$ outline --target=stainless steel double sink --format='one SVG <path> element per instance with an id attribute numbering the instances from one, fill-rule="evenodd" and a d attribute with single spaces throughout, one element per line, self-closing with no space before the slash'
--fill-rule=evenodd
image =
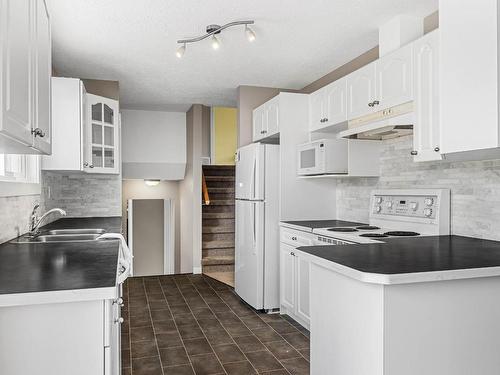
<path id="1" fill-rule="evenodd" d="M 11 241 L 17 243 L 36 243 L 59 242 L 71 242 L 94 241 L 100 236 L 106 232 L 104 229 L 57 229 L 43 232 L 35 236 L 24 235 Z"/>

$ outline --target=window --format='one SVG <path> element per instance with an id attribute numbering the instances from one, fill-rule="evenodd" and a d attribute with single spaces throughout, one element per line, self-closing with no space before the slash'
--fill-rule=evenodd
<path id="1" fill-rule="evenodd" d="M 26 155 L 0 154 L 0 196 L 11 196 L 35 194 L 40 194 L 40 157 L 36 155 Z"/>

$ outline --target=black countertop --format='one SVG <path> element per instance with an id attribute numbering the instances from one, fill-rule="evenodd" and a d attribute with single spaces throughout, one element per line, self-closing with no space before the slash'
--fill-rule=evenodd
<path id="1" fill-rule="evenodd" d="M 80 289 L 113 287 L 116 283 L 116 279 L 119 245 L 119 240 L 103 240 L 99 241 L 52 243 L 15 243 L 7 242 L 0 245 L 0 294 L 5 294 L 54 291 Z M 101 228 L 107 231 L 121 233 L 121 217 L 110 217 L 108 218 L 63 218 L 43 227 L 41 231 L 53 229 Z"/>
<path id="2" fill-rule="evenodd" d="M 394 238 L 384 239 L 385 243 L 326 246 L 313 246 L 299 247 L 298 250 L 350 268 L 361 272 L 386 275 L 459 270 L 495 267 L 500 267 L 500 242 L 452 235 L 453 236 L 438 236 L 403 238 Z"/>
<path id="3" fill-rule="evenodd" d="M 363 223 L 346 221 L 340 220 L 306 220 L 302 221 L 282 221 L 282 223 L 313 229 L 322 228 L 345 227 L 353 227 L 357 226 L 368 225 Z"/>

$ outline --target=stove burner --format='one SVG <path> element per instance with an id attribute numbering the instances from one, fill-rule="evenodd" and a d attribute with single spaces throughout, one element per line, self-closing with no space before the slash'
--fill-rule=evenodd
<path id="1" fill-rule="evenodd" d="M 367 226 L 362 226 L 356 227 L 356 229 L 361 230 L 376 230 L 380 229 L 379 227 L 375 226 L 365 225 Z"/>
<path id="2" fill-rule="evenodd" d="M 328 229 L 328 231 L 337 232 L 357 232 L 357 229 L 353 228 L 345 228 L 339 227 L 337 228 L 332 228 Z"/>
<path id="3" fill-rule="evenodd" d="M 378 238 L 390 237 L 388 235 L 379 233 L 364 233 L 366 234 L 361 234 L 360 237 Z"/>
<path id="4" fill-rule="evenodd" d="M 409 231 L 390 231 L 383 234 L 390 236 L 416 236 L 420 235 L 420 233 Z"/>

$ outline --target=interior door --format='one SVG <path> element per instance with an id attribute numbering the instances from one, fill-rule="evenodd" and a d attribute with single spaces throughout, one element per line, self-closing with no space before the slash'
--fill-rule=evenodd
<path id="1" fill-rule="evenodd" d="M 375 100 L 375 95 L 376 91 L 375 88 L 376 82 L 375 63 L 372 63 L 350 74 L 347 78 L 348 104 L 348 118 L 349 120 L 357 118 L 375 111 L 375 107 L 369 105 Z"/>
<path id="2" fill-rule="evenodd" d="M 376 97 L 380 104 L 374 107 L 376 111 L 388 108 L 409 102 L 413 100 L 413 87 L 412 64 L 412 45 L 410 44 L 392 53 L 377 60 L 376 65 L 377 82 L 376 83 L 377 92 Z"/>
<path id="3" fill-rule="evenodd" d="M 129 228 L 130 232 L 128 236 L 132 235 L 133 249 L 134 256 L 133 263 L 134 276 L 151 276 L 164 274 L 165 254 L 165 241 L 169 241 L 165 237 L 165 211 L 164 206 L 166 202 L 162 199 L 133 199 L 131 201 L 133 216 L 133 224 Z"/>
<path id="4" fill-rule="evenodd" d="M 281 242 L 280 247 L 280 283 L 281 305 L 287 309 L 290 313 L 294 313 L 295 309 L 295 257 L 293 254 L 294 248 Z"/>
<path id="5" fill-rule="evenodd" d="M 32 12 L 32 0 L 0 0 L 0 43 L 2 64 L 1 77 L 1 91 L 0 100 L 2 115 L 0 126 L 2 132 L 26 145 L 32 146 L 32 136 L 34 104 L 32 92 L 34 92 L 33 81 L 32 34 L 34 19 Z"/>
<path id="6" fill-rule="evenodd" d="M 262 309 L 264 303 L 263 292 L 264 272 L 263 261 L 263 220 L 258 220 L 258 218 L 263 216 L 264 202 L 236 201 L 235 206 L 236 219 L 235 222 L 235 291 L 243 300 L 256 309 Z"/>

